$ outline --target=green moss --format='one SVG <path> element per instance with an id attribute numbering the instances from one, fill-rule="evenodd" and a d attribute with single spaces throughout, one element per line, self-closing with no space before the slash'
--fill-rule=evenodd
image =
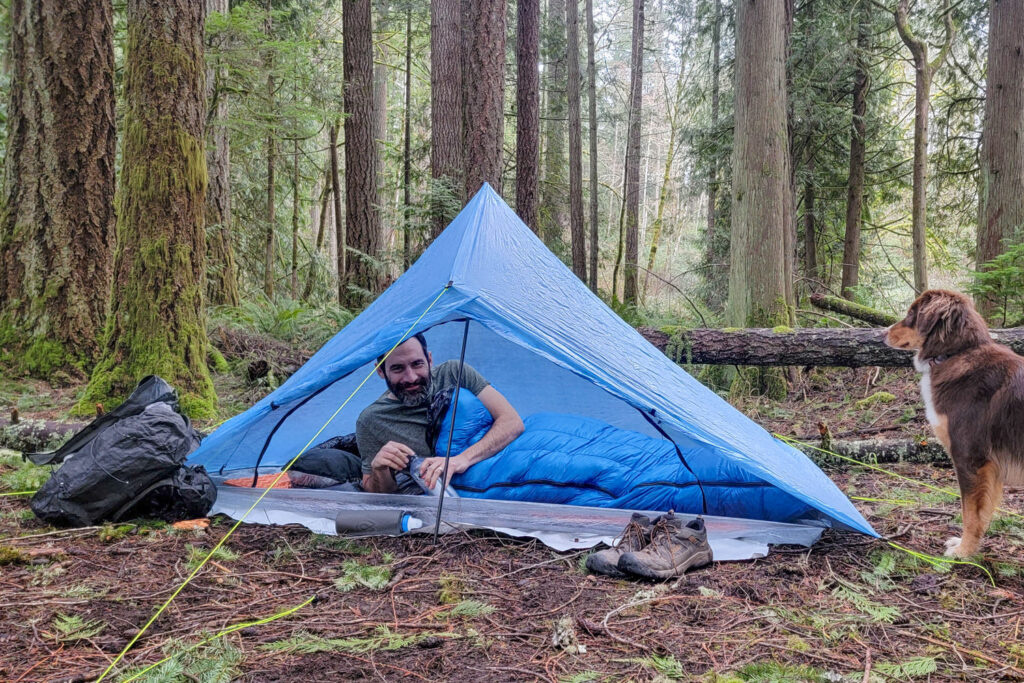
<path id="1" fill-rule="evenodd" d="M 209 364 L 215 372 L 222 374 L 230 372 L 230 366 L 222 354 L 216 348 L 211 345 L 209 349 Z"/>
<path id="2" fill-rule="evenodd" d="M 794 331 L 792 327 L 785 325 L 778 325 L 772 328 L 772 332 L 779 334 L 790 333 Z"/>
<path id="3" fill-rule="evenodd" d="M 880 391 L 856 402 L 856 406 L 861 409 L 866 409 L 881 404 L 885 404 L 892 403 L 896 398 L 893 394 L 884 391 Z"/>
<path id="4" fill-rule="evenodd" d="M 7 546 L 0 546 L 0 566 L 16 564 L 28 564 L 30 558 L 24 553 L 18 549 Z"/>

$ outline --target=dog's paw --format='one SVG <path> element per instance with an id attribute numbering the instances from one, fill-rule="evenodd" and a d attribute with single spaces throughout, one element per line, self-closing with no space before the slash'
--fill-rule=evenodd
<path id="1" fill-rule="evenodd" d="M 974 550 L 969 548 L 964 545 L 960 537 L 951 537 L 945 543 L 946 550 L 944 554 L 946 557 L 961 558 L 967 558 L 974 554 Z"/>

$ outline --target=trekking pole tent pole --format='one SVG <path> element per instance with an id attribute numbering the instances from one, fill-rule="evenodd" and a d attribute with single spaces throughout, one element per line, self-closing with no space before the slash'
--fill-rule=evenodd
<path id="1" fill-rule="evenodd" d="M 447 475 L 452 441 L 455 428 L 455 423 L 464 365 L 464 360 L 470 320 L 466 318 L 461 348 L 456 386 L 452 403 L 451 412 L 452 417 L 449 431 L 444 463 L 441 478 L 441 486 L 439 494 L 433 541 L 433 545 L 437 545 L 445 492 L 447 488 Z"/>

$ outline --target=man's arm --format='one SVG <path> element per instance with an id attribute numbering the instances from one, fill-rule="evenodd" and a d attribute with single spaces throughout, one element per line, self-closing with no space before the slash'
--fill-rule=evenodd
<path id="1" fill-rule="evenodd" d="M 399 442 L 390 441 L 380 448 L 372 460 L 370 474 L 364 474 L 362 485 L 367 492 L 387 493 L 393 492 L 397 489 L 394 472 L 403 469 L 408 465 L 409 459 L 415 455 L 411 448 Z"/>
<path id="2" fill-rule="evenodd" d="M 480 440 L 450 460 L 448 471 L 448 479 L 457 474 L 465 471 L 474 464 L 490 457 L 508 445 L 524 431 L 524 425 L 518 413 L 502 394 L 491 386 L 487 386 L 477 395 L 481 402 L 489 411 L 493 419 L 493 424 Z M 432 487 L 443 470 L 444 458 L 427 458 L 420 470 L 428 487 Z"/>

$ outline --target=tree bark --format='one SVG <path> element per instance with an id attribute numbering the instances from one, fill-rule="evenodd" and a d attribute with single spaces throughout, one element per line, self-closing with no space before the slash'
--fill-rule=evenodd
<path id="1" fill-rule="evenodd" d="M 652 344 L 680 363 L 761 366 L 831 366 L 854 367 L 874 366 L 897 367 L 911 366 L 912 352 L 889 348 L 884 344 L 885 328 L 800 328 L 780 332 L 769 328 L 754 328 L 735 330 L 699 329 L 682 329 L 641 327 L 637 330 Z M 1024 353 L 1024 329 L 991 330 L 994 340 L 1008 346 L 1019 354 Z"/>
<path id="2" fill-rule="evenodd" d="M 812 141 L 808 139 L 806 164 L 807 172 L 804 182 L 804 266 L 805 276 L 809 282 L 820 283 L 820 276 L 817 255 L 817 240 L 815 208 L 816 195 L 815 174 L 816 160 L 812 150 Z"/>
<path id="3" fill-rule="evenodd" d="M 549 246 L 554 247 L 563 241 L 563 231 L 567 221 L 565 209 L 567 205 L 565 169 L 566 155 L 567 83 L 566 46 L 566 0 L 548 0 L 545 32 L 544 67 L 545 77 L 544 170 L 541 188 L 540 222 L 542 239 Z"/>
<path id="4" fill-rule="evenodd" d="M 623 302 L 627 305 L 636 305 L 638 301 L 638 258 L 639 202 L 640 188 L 639 179 L 641 124 L 642 118 L 644 16 L 644 0 L 633 0 L 633 31 L 631 57 L 629 120 L 625 168 L 623 216 L 625 239 Z"/>
<path id="5" fill-rule="evenodd" d="M 123 184 L 118 198 L 117 245 L 114 264 L 114 284 L 102 354 L 78 409 L 88 413 L 97 401 L 109 407 L 121 403 L 143 375 L 159 374 L 180 391 L 183 410 L 194 417 L 214 417 L 216 398 L 206 363 L 209 346 L 205 326 L 206 243 L 204 221 L 207 184 L 204 127 L 206 113 L 203 41 L 205 10 L 204 0 L 129 0 L 127 4 L 127 45 L 124 88 Z"/>
<path id="6" fill-rule="evenodd" d="M 0 345 L 12 352 L 29 372 L 45 377 L 56 370 L 81 374 L 99 355 L 98 337 L 104 322 L 111 280 L 111 251 L 114 234 L 115 142 L 113 21 L 110 1 L 80 0 L 13 0 L 10 6 L 11 39 L 9 49 L 11 77 L 3 207 L 0 211 Z"/>
<path id="7" fill-rule="evenodd" d="M 569 143 L 569 185 L 570 229 L 572 264 L 573 271 L 582 282 L 587 282 L 587 258 L 584 219 L 582 173 L 582 138 L 579 54 L 579 37 L 578 0 L 566 0 L 567 66 L 567 84 Z"/>
<path id="8" fill-rule="evenodd" d="M 856 64 L 853 86 L 853 102 L 845 226 L 844 251 L 842 269 L 841 295 L 849 300 L 853 298 L 853 289 L 859 284 L 859 272 L 863 202 L 865 183 L 866 113 L 866 102 L 869 86 L 866 53 L 869 46 L 869 35 L 870 5 L 869 0 L 861 0 L 856 45 Z"/>
<path id="9" fill-rule="evenodd" d="M 719 309 L 724 298 L 720 288 L 715 285 L 723 279 L 724 268 L 720 265 L 726 254 L 720 249 L 717 225 L 717 206 L 719 185 L 718 174 L 718 154 L 712 149 L 709 154 L 707 213 L 707 228 L 705 252 L 705 281 L 707 285 L 707 302 L 713 309 Z M 721 27 L 722 15 L 721 0 L 714 0 L 712 26 L 711 118 L 710 129 L 712 136 L 717 135 L 720 115 L 721 37 Z"/>
<path id="10" fill-rule="evenodd" d="M 467 120 L 465 153 L 466 185 L 466 197 L 474 195 L 486 181 L 498 194 L 502 192 L 504 110 L 503 105 L 505 41 L 505 0 L 474 0 L 470 16 L 470 40 L 466 66 L 475 77 L 465 83 Z"/>
<path id="11" fill-rule="evenodd" d="M 219 65 L 211 65 L 207 70 L 206 92 L 209 109 L 207 120 L 213 122 L 207 129 L 207 164 L 209 177 L 206 220 L 208 249 L 207 289 L 208 301 L 211 305 L 237 306 L 240 301 L 237 267 L 231 237 L 230 148 L 227 124 L 229 113 L 227 98 L 221 93 L 218 84 L 227 69 Z M 225 14 L 229 11 L 229 0 L 206 0 L 207 13 L 215 12 Z"/>
<path id="12" fill-rule="evenodd" d="M 339 277 L 339 303 L 349 308 L 361 308 L 382 290 L 383 276 L 380 261 L 383 250 L 383 236 L 379 212 L 377 171 L 378 159 L 374 128 L 375 124 L 373 86 L 373 40 L 370 0 L 347 0 L 343 14 L 343 55 L 345 78 L 344 98 L 346 117 L 344 122 L 345 140 L 345 251 L 351 252 L 351 261 L 346 263 L 345 278 Z"/>
<path id="13" fill-rule="evenodd" d="M 593 0 L 586 0 L 587 42 L 587 74 L 588 104 L 589 170 L 590 175 L 589 204 L 590 214 L 589 219 L 590 249 L 589 254 L 588 283 L 592 292 L 598 293 L 598 257 L 599 253 L 598 212 L 598 194 L 597 143 L 598 127 L 596 103 L 595 32 L 593 10 Z"/>
<path id="14" fill-rule="evenodd" d="M 300 210 L 300 146 L 297 138 L 293 142 L 292 195 L 292 220 L 291 243 L 290 284 L 290 295 L 293 300 L 298 298 L 298 257 Z"/>
<path id="15" fill-rule="evenodd" d="M 334 232 L 336 247 L 336 264 L 338 287 L 338 303 L 344 302 L 344 283 L 347 277 L 348 264 L 347 257 L 347 243 L 346 226 L 342 218 L 339 162 L 337 153 L 338 143 L 339 123 L 334 123 L 329 129 L 330 179 L 333 201 Z"/>
<path id="16" fill-rule="evenodd" d="M 411 24 L 412 11 L 411 6 L 406 10 L 405 95 L 403 118 L 403 214 L 403 272 L 409 268 L 412 260 L 412 240 L 411 217 L 412 208 L 411 197 L 411 83 L 412 47 Z"/>
<path id="17" fill-rule="evenodd" d="M 271 126 L 266 135 L 266 157 L 267 161 L 266 196 L 266 213 L 265 217 L 266 225 L 264 264 L 264 293 L 270 299 L 274 297 L 275 283 L 274 268 L 276 257 L 276 132 Z M 273 74 L 268 71 L 267 82 L 268 111 L 273 111 L 274 89 L 274 83 Z M 268 60 L 268 69 L 272 68 L 272 60 Z"/>
<path id="18" fill-rule="evenodd" d="M 737 4 L 736 29 L 735 133 L 732 164 L 733 168 L 731 260 L 727 317 L 730 324 L 738 327 L 785 324 L 788 320 L 785 276 L 787 259 L 787 204 L 790 200 L 786 92 L 786 17 L 784 3 L 758 3 L 751 0 L 740 0 Z"/>
<path id="19" fill-rule="evenodd" d="M 318 228 L 315 238 L 315 244 L 305 286 L 301 297 L 302 301 L 309 301 L 312 294 L 315 282 L 319 255 L 323 247 L 326 230 L 326 221 L 328 214 L 328 203 L 332 194 L 330 156 L 330 151 L 328 155 L 327 171 L 320 199 L 319 213 L 316 215 Z"/>
<path id="20" fill-rule="evenodd" d="M 944 19 L 946 31 L 945 41 L 934 61 L 928 62 L 928 42 L 914 35 L 908 24 L 908 0 L 900 0 L 894 14 L 898 33 L 911 53 L 915 69 L 915 108 L 912 219 L 912 235 L 915 290 L 919 293 L 928 288 L 926 237 L 926 204 L 928 121 L 930 101 L 930 89 L 935 73 L 944 62 L 952 42 L 954 33 L 948 0 L 943 3 Z"/>
<path id="21" fill-rule="evenodd" d="M 1006 247 L 1024 241 L 1024 122 L 1024 0 L 993 0 L 990 5 L 988 64 L 981 158 L 980 189 L 982 209 L 977 234 L 977 266 L 980 271 L 984 264 L 1004 252 Z M 995 303 L 980 294 L 976 302 L 982 314 L 992 314 Z"/>
<path id="22" fill-rule="evenodd" d="M 438 236 L 452 219 L 464 201 L 463 104 L 462 63 L 462 39 L 460 17 L 460 0 L 431 0 L 431 173 L 436 185 L 433 200 L 432 238 Z M 443 201 L 442 195 L 453 198 L 455 202 Z"/>
<path id="23" fill-rule="evenodd" d="M 540 0 L 519 0 L 517 8 L 517 92 L 516 195 L 516 212 L 528 227 L 536 233 L 539 229 L 538 217 L 539 187 L 539 44 Z"/>

